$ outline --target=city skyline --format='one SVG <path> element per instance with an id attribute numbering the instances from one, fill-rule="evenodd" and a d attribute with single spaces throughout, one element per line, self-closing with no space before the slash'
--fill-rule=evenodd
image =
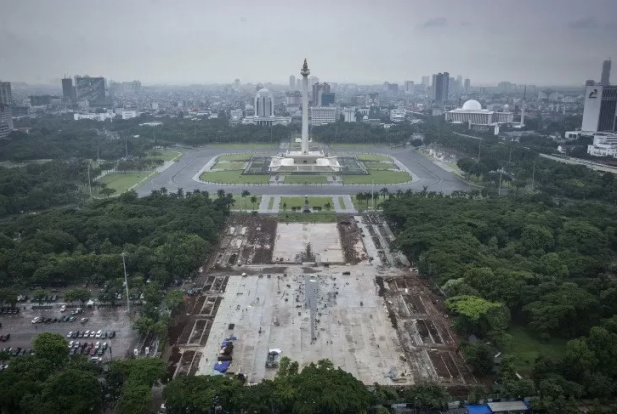
<path id="1" fill-rule="evenodd" d="M 0 79 L 35 84 L 53 84 L 66 73 L 102 76 L 111 80 L 139 79 L 145 84 L 230 84 L 237 77 L 244 83 L 270 82 L 285 85 L 289 75 L 298 71 L 296 62 L 306 57 L 310 59 L 316 75 L 331 82 L 377 84 L 387 81 L 402 84 L 408 79 L 419 83 L 423 76 L 445 71 L 472 79 L 475 85 L 490 85 L 505 81 L 521 84 L 552 85 L 583 85 L 586 79 L 600 80 L 602 61 L 617 56 L 617 47 L 612 40 L 617 32 L 617 4 L 610 0 L 577 1 L 573 0 L 549 0 L 539 3 L 529 0 L 502 4 L 498 8 L 489 0 L 476 0 L 475 7 L 443 0 L 390 0 L 377 5 L 347 1 L 334 3 L 316 0 L 308 7 L 302 3 L 274 0 L 258 7 L 248 1 L 221 3 L 188 0 L 179 5 L 164 1 L 86 3 L 69 0 L 60 2 L 0 0 L 0 49 L 4 53 Z M 318 16 L 324 30 L 314 31 L 311 16 Z M 307 33 L 306 42 L 299 41 L 301 33 Z"/>

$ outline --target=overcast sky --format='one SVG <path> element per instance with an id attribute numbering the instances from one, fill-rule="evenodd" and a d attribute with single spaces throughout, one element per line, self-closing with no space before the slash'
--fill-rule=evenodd
<path id="1" fill-rule="evenodd" d="M 613 56 L 617 68 L 617 0 L 304 0 L 0 0 L 0 80 L 50 83 L 64 75 L 87 74 L 120 81 L 139 79 L 144 84 L 230 83 L 237 77 L 243 82 L 287 83 L 290 74 L 297 76 L 303 59 L 307 57 L 312 73 L 323 81 L 369 83 L 420 81 L 421 76 L 442 71 L 471 78 L 473 84 L 492 84 L 501 81 L 542 85 L 581 85 L 587 79 L 599 80 L 602 60 Z M 610 80 L 617 84 L 616 67 Z"/>

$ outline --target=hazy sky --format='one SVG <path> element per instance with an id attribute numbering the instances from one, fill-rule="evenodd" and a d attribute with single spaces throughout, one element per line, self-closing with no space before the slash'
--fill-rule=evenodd
<path id="1" fill-rule="evenodd" d="M 420 81 L 421 76 L 442 71 L 471 78 L 473 83 L 489 84 L 507 80 L 517 83 L 581 85 L 587 79 L 600 79 L 602 59 L 615 58 L 612 81 L 617 84 L 617 0 L 304 0 L 0 0 L 0 80 L 49 83 L 65 74 L 87 74 L 122 81 L 138 79 L 145 83 L 230 83 L 237 77 L 243 82 L 287 83 L 290 74 L 297 76 L 303 59 L 307 57 L 312 73 L 323 81 L 369 83 Z"/>

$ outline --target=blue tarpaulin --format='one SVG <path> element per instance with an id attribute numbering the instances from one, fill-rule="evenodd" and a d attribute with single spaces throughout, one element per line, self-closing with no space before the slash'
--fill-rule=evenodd
<path id="1" fill-rule="evenodd" d="M 218 361 L 214 366 L 214 370 L 222 373 L 225 372 L 226 372 L 230 365 L 231 361 Z"/>
<path id="2" fill-rule="evenodd" d="M 487 406 L 489 405 L 469 405 L 464 407 L 468 410 L 468 414 L 492 414 L 492 413 L 491 409 Z"/>
<path id="3" fill-rule="evenodd" d="M 232 341 L 237 340 L 237 337 L 233 336 L 231 336 L 226 338 L 225 337 L 225 341 Z"/>
<path id="4" fill-rule="evenodd" d="M 225 348 L 228 344 L 228 342 L 224 341 L 226 342 L 222 342 L 221 347 L 221 348 Z"/>

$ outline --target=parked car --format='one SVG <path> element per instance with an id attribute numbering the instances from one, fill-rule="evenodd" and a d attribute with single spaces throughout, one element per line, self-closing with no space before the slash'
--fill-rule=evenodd
<path id="1" fill-rule="evenodd" d="M 102 339 L 106 339 L 108 335 L 108 334 L 107 332 L 103 332 L 101 337 Z"/>
<path id="2" fill-rule="evenodd" d="M 94 330 L 93 330 L 91 331 L 90 332 L 89 337 L 92 338 L 94 338 L 96 334 Z"/>
<path id="3" fill-rule="evenodd" d="M 90 319 L 88 318 L 81 318 L 81 323 L 84 324 Z"/>
<path id="4" fill-rule="evenodd" d="M 69 343 L 68 347 L 71 348 L 73 347 L 74 343 L 74 342 L 72 339 Z"/>
<path id="5" fill-rule="evenodd" d="M 99 348 L 101 349 L 98 349 L 97 354 L 100 356 L 104 355 L 105 351 L 103 348 Z"/>
<path id="6" fill-rule="evenodd" d="M 101 344 L 100 345 L 100 341 L 98 341 L 95 343 L 95 347 L 96 349 L 100 348 Z"/>
<path id="7" fill-rule="evenodd" d="M 66 310 L 66 305 L 62 305 L 60 309 L 60 312 L 65 312 Z"/>
<path id="8" fill-rule="evenodd" d="M 110 339 L 112 339 L 116 336 L 116 332 L 115 331 L 111 331 L 110 335 L 109 336 Z"/>
<path id="9" fill-rule="evenodd" d="M 68 338 L 72 338 L 73 334 L 73 331 L 71 331 L 65 336 Z"/>
<path id="10" fill-rule="evenodd" d="M 31 323 L 33 324 L 40 323 L 42 318 L 38 316 L 34 318 L 33 318 Z"/>
<path id="11" fill-rule="evenodd" d="M 96 338 L 100 338 L 102 334 L 102 330 L 98 330 L 96 334 Z"/>
<path id="12" fill-rule="evenodd" d="M 95 356 L 97 352 L 97 349 L 93 347 L 91 348 L 90 349 L 90 356 Z"/>

